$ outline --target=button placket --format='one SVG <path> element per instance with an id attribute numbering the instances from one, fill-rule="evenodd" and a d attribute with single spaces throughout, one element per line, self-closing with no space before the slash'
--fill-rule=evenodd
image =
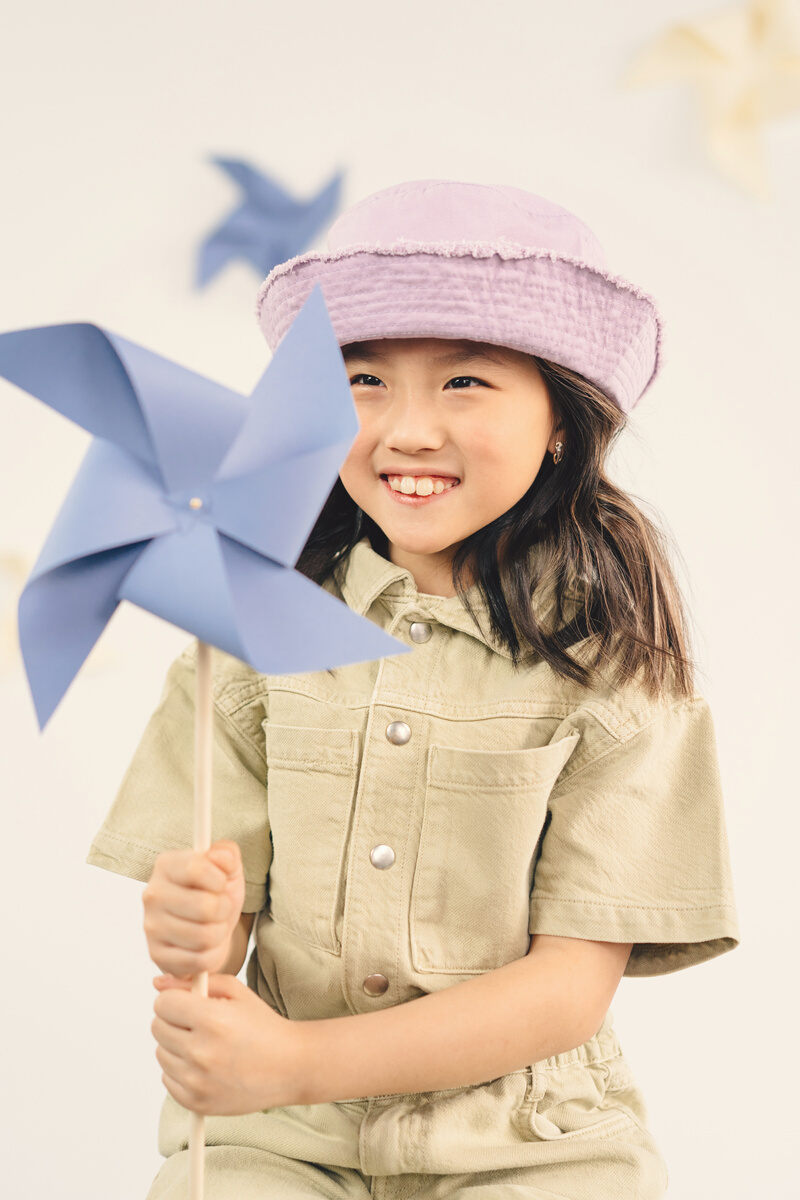
<path id="1" fill-rule="evenodd" d="M 403 694 L 408 680 L 415 695 L 418 687 L 418 657 L 410 654 L 401 661 L 391 658 L 381 660 L 370 699 L 349 864 L 343 938 L 343 960 L 346 993 L 353 1012 L 363 1012 L 386 1003 L 389 993 L 406 991 L 401 978 L 384 972 L 402 963 L 408 900 L 404 856 L 415 814 L 416 789 L 420 786 L 425 722 L 418 723 L 416 715 L 404 721 L 404 712 L 395 708 L 397 694 Z M 395 615 L 386 631 L 411 641 L 410 624 L 429 624 L 413 620 L 414 613 L 407 610 Z M 403 802 L 388 808 L 374 806 L 374 788 L 388 786 L 396 789 Z M 444 643 L 430 635 L 431 645 L 443 648 Z"/>
<path id="2" fill-rule="evenodd" d="M 411 737 L 411 729 L 405 721 L 394 721 L 389 723 L 386 729 L 386 738 L 392 744 L 399 747 L 407 744 Z M 374 997 L 384 995 L 390 985 L 387 977 L 380 973 L 373 973 L 364 979 L 362 986 L 365 994 Z M 387 869 L 392 866 L 395 860 L 394 850 L 388 845 L 382 844 L 373 848 L 369 855 L 372 865 L 379 869 Z"/>
<path id="3" fill-rule="evenodd" d="M 395 775 L 395 769 L 390 765 L 394 760 L 394 755 L 411 741 L 412 733 L 410 725 L 405 721 L 394 718 L 384 728 L 384 752 L 377 751 L 377 760 L 373 759 L 373 768 L 380 772 L 379 762 L 383 760 L 383 770 Z M 391 985 L 390 977 L 378 970 L 372 970 L 361 982 L 361 992 L 374 1000 L 385 996 Z M 371 866 L 377 870 L 386 871 L 396 863 L 395 848 L 381 841 L 370 849 L 368 855 Z M 377 943 L 367 947 L 370 939 L 364 939 L 365 930 L 361 928 L 351 944 L 362 942 L 360 949 L 365 959 L 364 966 L 378 965 L 385 956 L 386 947 Z M 380 909 L 386 901 L 394 907 L 397 899 L 396 888 L 401 884 L 399 879 L 391 881 L 387 878 L 385 883 L 375 883 L 380 892 L 371 903 L 371 908 Z M 414 755 L 409 759 L 407 751 L 398 761 L 401 778 L 409 769 L 414 770 Z M 358 888 L 359 872 L 354 869 L 350 875 L 350 887 Z M 383 818 L 378 827 L 386 826 Z"/>

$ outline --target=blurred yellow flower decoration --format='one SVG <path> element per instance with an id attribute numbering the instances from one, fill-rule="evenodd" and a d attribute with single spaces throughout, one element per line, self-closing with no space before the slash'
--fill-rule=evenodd
<path id="1" fill-rule="evenodd" d="M 623 81 L 630 87 L 682 80 L 694 85 L 704 117 L 706 146 L 713 162 L 732 181 L 759 199 L 769 199 L 771 190 L 763 142 L 763 123 L 800 110 L 800 24 L 796 5 L 788 0 L 751 0 L 748 4 L 732 7 L 694 21 L 672 27 L 637 56 Z"/>

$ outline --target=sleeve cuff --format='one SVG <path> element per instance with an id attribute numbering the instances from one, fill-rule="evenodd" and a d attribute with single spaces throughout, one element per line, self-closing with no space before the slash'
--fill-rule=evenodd
<path id="1" fill-rule="evenodd" d="M 679 909 L 616 905 L 589 901 L 540 898 L 531 901 L 529 933 L 634 944 L 624 975 L 631 977 L 653 976 L 671 973 L 709 960 L 733 949 L 739 944 L 739 932 L 735 909 L 726 905 Z"/>
<path id="2" fill-rule="evenodd" d="M 157 856 L 164 851 L 183 847 L 168 845 L 155 848 L 139 843 L 102 828 L 94 838 L 86 859 L 87 863 L 121 874 L 144 883 L 148 882 Z M 247 913 L 258 913 L 266 903 L 266 884 L 246 880 L 245 897 L 242 912 Z"/>

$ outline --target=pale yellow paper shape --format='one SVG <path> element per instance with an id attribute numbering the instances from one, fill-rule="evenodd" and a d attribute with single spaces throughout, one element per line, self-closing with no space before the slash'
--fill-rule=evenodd
<path id="1" fill-rule="evenodd" d="M 752 0 L 746 5 L 726 9 L 699 20 L 674 26 L 638 55 L 622 81 L 628 88 L 664 82 L 686 81 L 693 86 L 700 102 L 707 150 L 714 164 L 733 182 L 758 198 L 769 199 L 771 189 L 763 142 L 763 123 L 800 111 L 800 22 L 797 5 L 789 0 Z"/>

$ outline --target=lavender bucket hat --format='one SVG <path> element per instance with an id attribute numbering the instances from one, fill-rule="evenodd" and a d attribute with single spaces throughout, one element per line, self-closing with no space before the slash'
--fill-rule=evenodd
<path id="1" fill-rule="evenodd" d="M 519 188 L 442 180 L 404 182 L 370 195 L 341 214 L 329 230 L 327 250 L 307 252 L 273 268 L 258 293 L 257 317 L 270 347 L 274 352 L 314 285 L 320 284 L 339 344 L 375 339 L 427 337 L 484 341 L 538 356 L 578 372 L 610 396 L 625 413 L 631 410 L 654 378 L 659 366 L 660 320 L 653 300 L 636 286 L 608 271 L 603 250 L 589 228 L 564 208 Z"/>

